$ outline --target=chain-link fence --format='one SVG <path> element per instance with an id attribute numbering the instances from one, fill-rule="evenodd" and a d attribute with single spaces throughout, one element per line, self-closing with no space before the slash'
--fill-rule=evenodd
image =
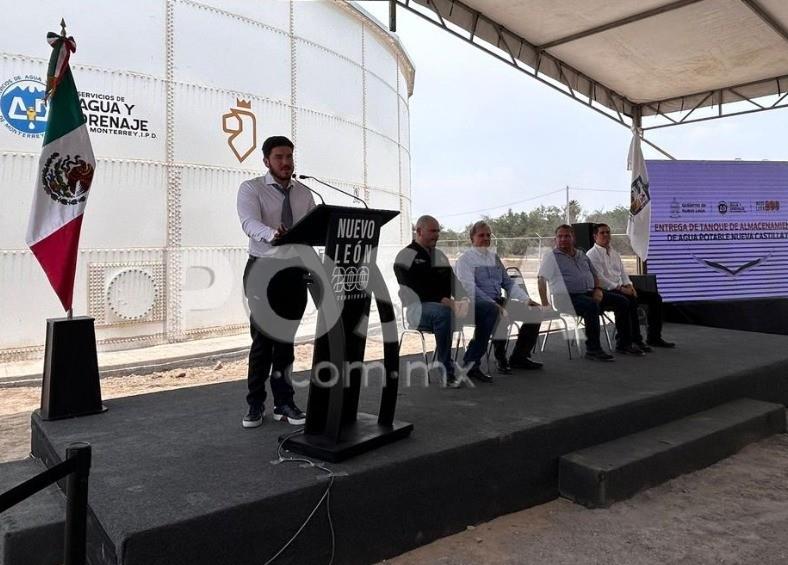
<path id="1" fill-rule="evenodd" d="M 530 295 L 538 300 L 536 277 L 543 256 L 551 251 L 554 244 L 554 235 L 549 236 L 511 237 L 504 237 L 500 238 L 493 236 L 492 244 L 506 267 L 517 267 L 523 275 Z M 630 245 L 629 238 L 626 234 L 611 234 L 611 246 L 621 255 L 626 271 L 631 274 L 638 273 L 637 258 Z M 444 252 L 453 264 L 460 255 L 471 246 L 470 241 L 466 239 L 440 239 L 437 246 Z"/>

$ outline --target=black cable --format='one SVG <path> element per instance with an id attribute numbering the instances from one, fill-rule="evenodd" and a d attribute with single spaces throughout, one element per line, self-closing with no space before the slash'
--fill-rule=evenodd
<path id="1" fill-rule="evenodd" d="M 301 457 L 283 457 L 281 451 L 284 443 L 289 439 L 303 432 L 305 428 L 301 428 L 282 437 L 277 448 L 277 464 L 286 463 L 302 463 L 318 469 L 328 474 L 329 478 L 329 483 L 319 500 L 308 516 L 295 533 L 270 559 L 266 561 L 264 565 L 269 565 L 275 561 L 297 538 L 312 519 L 324 500 L 326 501 L 326 508 L 330 531 L 331 547 L 331 553 L 328 565 L 332 565 L 335 554 L 335 533 L 331 516 L 330 507 L 330 491 L 333 485 L 335 477 L 334 473 L 328 468 L 309 459 Z"/>

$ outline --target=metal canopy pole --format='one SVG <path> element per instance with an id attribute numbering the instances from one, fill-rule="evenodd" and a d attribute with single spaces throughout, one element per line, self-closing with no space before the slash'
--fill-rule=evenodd
<path id="1" fill-rule="evenodd" d="M 397 29 L 396 14 L 396 10 L 397 0 L 389 0 L 389 28 L 392 33 L 396 33 Z"/>

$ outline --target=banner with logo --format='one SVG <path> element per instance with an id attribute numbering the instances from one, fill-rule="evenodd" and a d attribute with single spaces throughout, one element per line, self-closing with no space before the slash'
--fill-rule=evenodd
<path id="1" fill-rule="evenodd" d="M 661 161 L 648 162 L 652 192 L 652 225 L 648 270 L 658 278 L 660 293 L 667 302 L 731 300 L 788 296 L 788 203 L 785 196 L 788 183 L 788 162 L 762 161 Z"/>
<path id="2" fill-rule="evenodd" d="M 632 171 L 630 213 L 628 221 L 627 230 L 631 246 L 641 260 L 646 261 L 648 253 L 651 216 L 651 206 L 649 188 L 649 179 L 641 149 L 641 141 L 637 131 L 633 129 L 633 137 L 629 148 L 628 169 Z"/>
<path id="3" fill-rule="evenodd" d="M 77 49 L 73 37 L 51 33 L 46 37 L 52 48 L 49 65 L 46 91 L 47 107 L 46 129 L 27 232 L 26 241 L 41 265 L 66 312 L 71 310 L 78 246 L 83 216 L 95 169 L 95 161 L 78 94 L 69 65 L 69 56 Z"/>

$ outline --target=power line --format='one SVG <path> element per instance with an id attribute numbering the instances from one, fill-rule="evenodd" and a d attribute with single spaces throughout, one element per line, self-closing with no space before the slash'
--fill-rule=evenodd
<path id="1" fill-rule="evenodd" d="M 473 210 L 449 214 L 442 214 L 442 217 L 451 217 L 494 210 L 530 201 L 550 195 L 565 191 L 565 188 L 561 188 L 550 192 L 540 194 L 529 198 L 508 203 L 492 207 Z"/>
<path id="2" fill-rule="evenodd" d="M 571 187 L 570 185 L 569 190 L 572 191 L 580 191 L 603 192 L 627 193 L 631 190 L 611 189 L 603 189 L 585 188 Z"/>

